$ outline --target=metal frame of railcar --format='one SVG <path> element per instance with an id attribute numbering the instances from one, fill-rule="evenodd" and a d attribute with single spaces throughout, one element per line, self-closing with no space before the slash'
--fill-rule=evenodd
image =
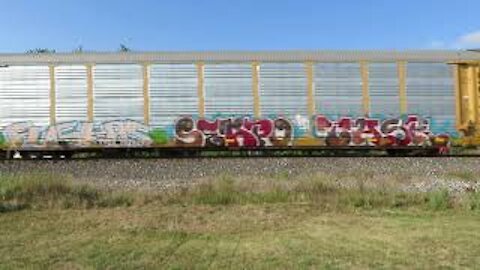
<path id="1" fill-rule="evenodd" d="M 72 150 L 64 149 L 53 150 L 27 149 L 20 151 L 0 151 L 0 160 L 17 159 L 28 160 L 57 159 L 80 159 L 103 158 L 159 158 L 214 157 L 292 157 L 325 156 L 414 156 L 418 157 L 425 156 L 438 156 L 438 150 L 434 148 L 418 147 L 351 147 L 347 146 L 335 147 L 298 147 L 248 148 L 250 147 L 236 148 L 231 147 L 211 148 L 199 148 L 195 147 L 183 148 L 156 148 L 152 147 L 122 148 L 88 148 Z M 445 153 L 443 156 L 449 155 Z"/>
<path id="2" fill-rule="evenodd" d="M 152 64 L 177 63 L 192 63 L 196 65 L 197 75 L 198 117 L 205 117 L 205 101 L 204 94 L 205 88 L 204 67 L 205 63 L 247 63 L 251 64 L 253 107 L 254 117 L 259 118 L 261 114 L 261 104 L 259 94 L 259 67 L 261 63 L 275 63 L 290 62 L 303 63 L 305 69 L 307 105 L 308 116 L 313 116 L 316 111 L 316 105 L 314 99 L 315 84 L 314 79 L 314 64 L 328 62 L 333 63 L 354 62 L 359 64 L 362 84 L 362 108 L 365 115 L 370 113 L 370 99 L 369 64 L 373 62 L 385 62 L 396 63 L 398 83 L 398 90 L 400 113 L 407 114 L 406 73 L 406 62 L 439 62 L 444 63 L 451 62 L 480 61 L 480 53 L 468 51 L 275 51 L 273 52 L 167 52 L 87 53 L 24 54 L 0 54 L 0 66 L 6 67 L 17 65 L 48 65 L 50 78 L 49 105 L 49 121 L 51 126 L 57 122 L 56 115 L 56 98 L 55 67 L 63 65 L 82 65 L 86 66 L 87 88 L 87 121 L 94 121 L 94 85 L 93 66 L 99 64 L 134 64 L 142 66 L 143 120 L 147 126 L 150 122 L 149 68 Z M 127 155 L 136 152 L 146 151 L 184 152 L 197 153 L 200 149 L 193 148 L 156 148 L 142 147 L 142 149 L 109 147 L 103 148 L 91 147 L 89 148 L 30 149 L 21 149 L 26 156 L 35 154 L 61 156 L 68 156 L 72 154 L 89 152 L 110 155 L 109 152 Z M 385 148 L 375 147 L 306 147 L 297 146 L 293 148 L 304 151 L 324 151 L 329 150 L 349 151 L 383 150 L 403 152 L 407 150 L 400 147 Z M 220 149 L 201 149 L 205 151 L 253 151 L 253 149 L 218 148 Z M 286 149 L 266 148 L 257 148 L 258 151 L 280 151 Z M 419 147 L 408 148 L 414 152 L 427 149 Z M 16 149 L 5 149 L 4 154 L 15 153 Z"/>

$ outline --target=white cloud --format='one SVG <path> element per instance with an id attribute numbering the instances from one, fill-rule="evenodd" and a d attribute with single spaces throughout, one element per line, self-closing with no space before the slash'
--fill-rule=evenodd
<path id="1" fill-rule="evenodd" d="M 444 41 L 440 39 L 431 40 L 425 47 L 431 49 L 456 49 L 454 50 L 461 49 L 480 49 L 480 30 L 476 31 L 464 34 L 450 41 Z"/>
<path id="2" fill-rule="evenodd" d="M 471 49 L 480 47 L 480 31 L 476 31 L 474 32 L 468 33 L 461 36 L 455 41 L 454 47 L 459 48 Z"/>

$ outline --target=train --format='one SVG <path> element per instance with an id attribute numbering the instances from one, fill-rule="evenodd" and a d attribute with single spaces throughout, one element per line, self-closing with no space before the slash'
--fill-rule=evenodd
<path id="1" fill-rule="evenodd" d="M 480 143 L 479 99 L 480 87 L 480 52 L 464 50 L 348 51 L 228 51 L 206 52 L 95 52 L 0 54 L 0 154 L 2 158 L 21 158 L 26 159 L 48 157 L 151 155 L 186 155 L 214 151 L 226 153 L 240 152 L 258 154 L 275 151 L 302 151 L 307 154 L 313 151 L 332 151 L 337 154 L 346 151 L 382 151 L 388 154 L 413 153 L 445 154 L 457 147 L 477 147 Z"/>

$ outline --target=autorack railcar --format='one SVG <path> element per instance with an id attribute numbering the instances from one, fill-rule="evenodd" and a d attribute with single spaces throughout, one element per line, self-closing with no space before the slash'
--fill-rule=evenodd
<path id="1" fill-rule="evenodd" d="M 426 150 L 444 154 L 452 146 L 475 145 L 479 143 L 479 71 L 480 53 L 473 51 L 268 51 L 262 52 L 151 52 L 0 54 L 0 148 L 4 157 L 10 157 L 15 153 L 20 156 L 57 155 L 70 156 L 76 152 L 138 151 L 153 151 L 228 150 L 248 149 L 257 151 L 277 149 L 389 150 Z"/>

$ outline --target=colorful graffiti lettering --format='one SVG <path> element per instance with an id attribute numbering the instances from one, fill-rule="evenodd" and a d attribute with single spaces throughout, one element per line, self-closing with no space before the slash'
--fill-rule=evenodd
<path id="1" fill-rule="evenodd" d="M 164 129 L 158 128 L 154 128 L 156 129 L 151 130 L 148 134 L 152 140 L 155 145 L 162 145 L 167 144 L 169 139 L 167 133 Z"/>
<path id="2" fill-rule="evenodd" d="M 224 146 L 231 147 L 252 147 L 285 146 L 292 144 L 293 134 L 293 128 L 289 121 L 283 118 L 252 120 L 247 117 L 241 118 L 216 119 L 212 121 L 200 119 L 195 122 L 191 117 L 184 117 L 177 120 L 175 126 L 175 137 L 177 145 L 203 147 L 220 147 Z"/>
<path id="3" fill-rule="evenodd" d="M 147 147 L 153 146 L 172 147 L 242 147 L 251 148 L 274 147 L 283 147 L 299 145 L 306 146 L 329 146 L 333 147 L 348 146 L 376 146 L 380 147 L 401 146 L 425 146 L 446 147 L 449 143 L 449 136 L 444 134 L 433 134 L 428 120 L 416 115 L 410 115 L 400 118 L 381 119 L 344 117 L 334 120 L 322 115 L 316 115 L 311 121 L 307 118 L 296 118 L 292 120 L 282 117 L 255 119 L 248 117 L 229 118 L 199 119 L 194 120 L 191 116 L 182 117 L 167 127 L 150 127 L 138 121 L 126 119 L 98 122 L 75 121 L 59 123 L 51 126 L 40 126 L 34 125 L 30 122 L 19 122 L 8 125 L 0 133 L 0 146 L 13 148 L 46 147 Z"/>
<path id="4" fill-rule="evenodd" d="M 5 144 L 16 147 L 54 146 L 55 145 L 96 146 L 148 146 L 155 142 L 161 141 L 157 135 L 153 141 L 149 135 L 149 131 L 148 127 L 141 123 L 133 120 L 126 119 L 124 120 L 115 120 L 95 123 L 82 121 L 77 121 L 65 122 L 46 127 L 38 126 L 34 125 L 29 122 L 18 122 L 6 126 L 4 130 Z"/>
<path id="5" fill-rule="evenodd" d="M 444 144 L 448 144 L 448 135 L 442 135 L 436 136 L 429 130 L 429 122 L 425 119 L 415 115 L 410 115 L 404 120 L 397 118 L 383 120 L 364 118 L 358 118 L 354 120 L 347 117 L 341 118 L 336 121 L 332 121 L 324 116 L 320 115 L 315 117 L 314 124 L 314 135 L 318 138 L 324 139 L 325 145 L 332 146 L 356 146 L 360 145 L 379 146 L 429 146 L 440 143 Z"/>

